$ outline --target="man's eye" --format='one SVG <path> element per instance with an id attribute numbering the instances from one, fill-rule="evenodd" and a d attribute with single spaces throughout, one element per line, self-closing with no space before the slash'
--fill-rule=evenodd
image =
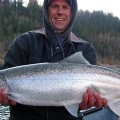
<path id="1" fill-rule="evenodd" d="M 70 9 L 70 7 L 69 6 L 65 6 L 62 8 L 66 9 Z"/>
<path id="2" fill-rule="evenodd" d="M 50 6 L 53 8 L 57 8 L 59 6 L 55 5 Z"/>

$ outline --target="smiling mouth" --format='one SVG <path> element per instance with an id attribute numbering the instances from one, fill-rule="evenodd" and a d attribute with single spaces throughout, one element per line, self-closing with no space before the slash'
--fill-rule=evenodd
<path id="1" fill-rule="evenodd" d="M 64 21 L 66 19 L 64 18 L 55 18 L 56 21 Z"/>

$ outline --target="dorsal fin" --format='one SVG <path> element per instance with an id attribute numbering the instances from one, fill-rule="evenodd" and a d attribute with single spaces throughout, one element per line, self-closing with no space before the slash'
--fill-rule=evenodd
<path id="1" fill-rule="evenodd" d="M 68 57 L 67 57 L 61 61 L 60 62 L 73 63 L 86 64 L 90 65 L 90 63 L 86 60 L 82 54 L 81 50 L 80 52 L 77 52 L 73 54 Z"/>

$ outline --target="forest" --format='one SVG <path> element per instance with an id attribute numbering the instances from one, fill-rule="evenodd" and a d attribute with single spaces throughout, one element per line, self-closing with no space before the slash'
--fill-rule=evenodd
<path id="1" fill-rule="evenodd" d="M 77 14 L 76 21 L 72 32 L 73 32 L 79 37 L 83 39 L 92 43 L 94 43 L 93 44 L 97 51 L 99 63 L 106 64 L 120 64 L 120 20 L 118 17 L 114 17 L 112 13 L 105 13 L 102 11 L 95 11 L 91 12 L 87 11 L 79 10 Z M 0 0 L 0 60 L 2 61 L 4 58 L 6 52 L 10 46 L 11 44 L 19 34 L 32 30 L 39 29 L 44 26 L 43 19 L 43 13 L 42 6 L 38 4 L 37 0 L 29 0 L 28 6 L 24 6 L 22 0 Z"/>

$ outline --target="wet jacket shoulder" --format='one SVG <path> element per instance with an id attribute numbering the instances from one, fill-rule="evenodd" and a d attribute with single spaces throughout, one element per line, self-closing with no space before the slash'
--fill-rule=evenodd
<path id="1" fill-rule="evenodd" d="M 82 51 L 83 56 L 91 63 L 89 64 L 97 64 L 97 54 L 96 50 L 93 46 L 92 43 L 91 43 L 80 38 L 79 38 L 72 33 L 71 32 L 71 37 L 70 37 L 72 42 L 73 42 L 76 49 L 76 52 Z"/>
<path id="2" fill-rule="evenodd" d="M 16 66 L 27 64 L 31 64 L 36 62 L 34 61 L 42 62 L 39 60 L 43 58 L 41 57 L 44 55 L 43 50 L 42 48 L 44 43 L 43 41 L 45 36 L 44 36 L 41 34 L 38 35 L 38 34 L 33 31 L 29 31 L 31 32 L 27 32 L 20 35 L 12 44 L 8 50 L 5 58 L 3 68 L 6 68 Z M 41 54 L 42 56 L 40 56 Z"/>
<path id="3" fill-rule="evenodd" d="M 7 53 L 5 58 L 5 62 L 3 66 L 3 68 L 5 68 L 22 65 L 26 64 L 30 64 L 46 62 L 54 62 L 62 60 L 63 58 L 61 51 L 58 49 L 53 47 L 49 40 L 47 38 L 43 29 L 36 31 L 32 31 L 21 34 L 13 43 L 9 49 Z M 73 41 L 68 41 L 63 44 L 63 47 L 62 45 L 65 55 L 65 57 L 67 57 L 72 54 L 79 51 L 82 51 L 84 57 L 92 64 L 96 64 L 97 59 L 96 56 L 96 52 L 94 48 L 90 43 L 85 41 L 81 39 L 78 39 L 72 32 L 70 36 L 70 37 L 72 40 Z"/>

